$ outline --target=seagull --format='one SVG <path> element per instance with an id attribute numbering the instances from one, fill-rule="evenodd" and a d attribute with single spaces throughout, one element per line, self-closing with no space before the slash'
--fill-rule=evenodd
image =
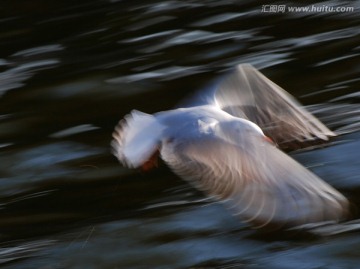
<path id="1" fill-rule="evenodd" d="M 123 166 L 130 168 L 139 168 L 146 171 L 156 166 L 159 157 L 180 177 L 215 200 L 223 202 L 230 212 L 254 228 L 276 227 L 276 229 L 330 221 L 339 222 L 348 216 L 349 201 L 339 192 L 285 153 L 281 149 L 290 150 L 312 141 L 326 141 L 335 134 L 306 110 L 288 93 L 266 77 L 250 64 L 239 64 L 236 68 L 219 79 L 210 87 L 197 93 L 181 107 L 172 110 L 149 114 L 134 110 L 120 121 L 113 134 L 112 151 Z"/>

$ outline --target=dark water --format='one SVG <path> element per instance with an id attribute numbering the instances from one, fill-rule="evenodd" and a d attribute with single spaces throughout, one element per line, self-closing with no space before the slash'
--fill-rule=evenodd
<path id="1" fill-rule="evenodd" d="M 123 1 L 119 0 L 57 1 L 35 0 L 31 1 L 3 0 L 0 11 L 0 263 L 3 268 L 304 268 L 360 268 L 360 233 L 358 229 L 356 208 L 360 205 L 360 131 L 359 80 L 360 66 L 360 1 L 337 1 L 307 2 L 311 5 L 354 7 L 354 12 L 334 12 L 260 12 L 266 3 L 261 1 L 209 0 L 164 1 L 156 0 Z M 340 227 L 321 237 L 306 236 L 294 238 L 258 234 L 231 216 L 219 205 L 208 200 L 174 175 L 164 166 L 153 172 L 144 174 L 122 168 L 110 153 L 109 145 L 113 128 L 117 121 L 134 108 L 150 113 L 170 108 L 187 95 L 237 63 L 251 62 L 270 78 L 293 94 L 332 128 L 341 134 L 326 147 L 307 150 L 291 154 L 302 163 L 343 192 L 354 204 L 355 229 Z M 274 1 L 274 5 L 298 6 L 305 1 Z"/>

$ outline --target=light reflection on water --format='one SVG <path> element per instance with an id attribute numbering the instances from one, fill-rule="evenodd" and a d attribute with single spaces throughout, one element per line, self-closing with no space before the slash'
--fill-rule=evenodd
<path id="1" fill-rule="evenodd" d="M 176 177 L 165 166 L 147 175 L 121 168 L 111 154 L 109 144 L 113 127 L 120 118 L 134 108 L 149 112 L 168 109 L 221 73 L 239 63 L 248 62 L 261 69 L 270 78 L 293 94 L 328 125 L 342 135 L 323 148 L 294 152 L 293 156 L 320 176 L 338 188 L 353 201 L 355 207 L 359 206 L 359 112 L 359 30 L 358 9 L 352 14 L 325 13 L 313 14 L 295 13 L 263 14 L 257 1 L 236 2 L 232 1 L 137 1 L 133 3 L 122 1 L 90 1 L 77 3 L 32 1 L 32 6 L 16 0 L 3 5 L 8 12 L 1 19 L 6 24 L 0 34 L 0 118 L 0 264 L 7 268 L 224 268 L 332 268 L 356 268 L 359 262 L 357 237 L 347 234 L 319 239 L 270 238 L 257 234 L 224 211 L 221 205 L 211 202 Z M 332 0 L 329 5 L 346 5 Z"/>

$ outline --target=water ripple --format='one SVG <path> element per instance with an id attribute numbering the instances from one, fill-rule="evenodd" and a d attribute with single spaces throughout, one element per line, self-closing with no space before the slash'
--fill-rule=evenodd
<path id="1" fill-rule="evenodd" d="M 41 54 L 58 51 L 61 51 L 65 49 L 66 48 L 59 44 L 55 44 L 51 45 L 48 45 L 31 48 L 19 51 L 12 55 L 13 56 L 22 56 L 27 57 Z"/>

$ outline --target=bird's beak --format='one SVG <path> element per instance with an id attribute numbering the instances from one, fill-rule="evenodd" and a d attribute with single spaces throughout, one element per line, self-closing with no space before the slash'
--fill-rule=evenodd
<path id="1" fill-rule="evenodd" d="M 158 161 L 159 151 L 157 151 L 141 166 L 141 169 L 143 172 L 147 172 L 153 169 L 154 168 L 158 167 Z"/>

